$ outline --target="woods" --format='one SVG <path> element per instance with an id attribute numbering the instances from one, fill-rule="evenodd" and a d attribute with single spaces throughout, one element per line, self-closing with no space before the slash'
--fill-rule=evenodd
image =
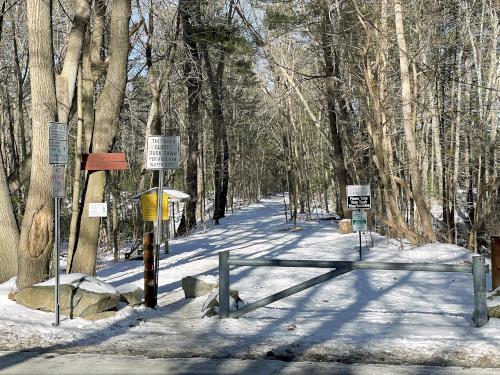
<path id="1" fill-rule="evenodd" d="M 438 241 L 458 244 L 480 254 L 488 250 L 490 235 L 499 235 L 500 211 L 499 146 L 498 134 L 500 101 L 499 8 L 494 0 L 337 1 L 323 0 L 261 1 L 257 0 L 177 1 L 83 0 L 54 2 L 2 0 L 0 23 L 0 75 L 4 83 L 0 95 L 0 155 L 3 167 L 0 173 L 0 283 L 16 275 L 19 290 L 49 277 L 53 240 L 53 215 L 48 158 L 48 122 L 68 122 L 70 162 L 66 173 L 67 198 L 63 203 L 63 236 L 67 244 L 67 272 L 95 273 L 98 250 L 109 246 L 116 254 L 126 243 L 141 241 L 142 224 L 131 197 L 155 185 L 156 176 L 144 169 L 145 139 L 150 134 L 181 135 L 181 169 L 167 174 L 167 185 L 191 195 L 191 202 L 175 208 L 183 213 L 174 233 L 182 237 L 210 222 L 223 226 L 225 214 L 266 195 L 286 192 L 287 218 L 312 220 L 319 211 L 347 217 L 346 185 L 370 183 L 374 193 L 370 218 L 371 230 L 416 244 Z M 129 169 L 122 172 L 80 171 L 82 153 L 126 152 Z M 89 218 L 88 204 L 107 201 L 108 218 Z"/>

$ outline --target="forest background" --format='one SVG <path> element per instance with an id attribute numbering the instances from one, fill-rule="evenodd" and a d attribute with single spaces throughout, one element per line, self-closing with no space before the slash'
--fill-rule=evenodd
<path id="1" fill-rule="evenodd" d="M 183 236 L 208 219 L 218 224 L 235 204 L 255 201 L 267 193 L 288 192 L 288 217 L 295 222 L 300 213 L 310 220 L 317 210 L 351 216 L 346 206 L 346 185 L 371 183 L 373 203 L 369 218 L 372 230 L 417 244 L 436 240 L 459 244 L 477 252 L 487 252 L 490 236 L 500 233 L 499 129 L 500 87 L 498 2 L 491 0 L 379 0 L 375 1 L 309 0 L 73 0 L 0 0 L 0 159 L 0 283 L 16 275 L 19 290 L 49 277 L 54 233 L 50 166 L 48 162 L 48 122 L 68 122 L 70 159 L 66 172 L 67 198 L 62 204 L 63 232 L 68 237 L 68 271 L 95 274 L 97 250 L 103 239 L 117 256 L 122 242 L 141 239 L 142 224 L 131 197 L 155 184 L 158 176 L 145 170 L 145 140 L 148 135 L 180 135 L 182 147 L 181 169 L 166 175 L 169 186 L 191 195 L 176 233 Z M 123 172 L 81 171 L 82 153 L 126 152 L 129 169 Z M 108 202 L 108 217 L 104 220 L 87 216 L 89 202 Z"/>

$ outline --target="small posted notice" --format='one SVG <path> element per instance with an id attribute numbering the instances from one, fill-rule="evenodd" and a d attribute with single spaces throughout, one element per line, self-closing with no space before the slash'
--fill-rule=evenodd
<path id="1" fill-rule="evenodd" d="M 89 217 L 107 217 L 107 204 L 105 203 L 89 203 Z"/>
<path id="2" fill-rule="evenodd" d="M 52 178 L 51 182 L 52 192 L 52 196 L 55 198 L 65 198 L 65 165 L 52 165 Z"/>
<path id="3" fill-rule="evenodd" d="M 352 228 L 353 232 L 360 231 L 367 231 L 368 226 L 367 225 L 367 212 L 363 210 L 356 210 L 352 212 Z"/>
<path id="4" fill-rule="evenodd" d="M 176 170 L 179 168 L 180 150 L 180 136 L 150 136 L 147 140 L 147 152 L 146 169 L 153 170 Z"/>
<path id="5" fill-rule="evenodd" d="M 51 122 L 49 124 L 49 163 L 55 165 L 64 165 L 68 163 L 67 129 L 67 125 L 65 123 Z"/>

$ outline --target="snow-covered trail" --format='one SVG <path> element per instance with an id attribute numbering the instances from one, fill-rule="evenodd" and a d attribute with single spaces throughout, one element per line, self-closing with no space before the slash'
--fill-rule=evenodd
<path id="1" fill-rule="evenodd" d="M 28 310 L 7 299 L 8 283 L 0 285 L 0 350 L 28 349 L 36 347 L 74 352 L 147 355 L 153 357 L 270 358 L 357 362 L 429 364 L 492 367 L 500 367 L 500 321 L 492 320 L 484 328 L 475 328 L 470 318 L 473 306 L 472 277 L 467 274 L 356 270 L 236 319 L 201 318 L 201 308 L 205 297 L 185 301 L 180 285 L 181 277 L 203 275 L 217 279 L 219 250 L 231 250 L 232 256 L 260 258 L 354 260 L 358 258 L 358 235 L 337 235 L 335 223 L 300 222 L 300 230 L 292 231 L 284 221 L 282 200 L 277 197 L 265 199 L 222 220 L 222 225 L 171 243 L 171 253 L 160 261 L 160 308 L 154 310 L 143 308 L 121 310 L 115 318 L 93 323 L 81 319 L 63 320 L 60 328 L 51 327 L 53 314 Z M 244 301 L 251 302 L 327 271 L 301 268 L 263 268 L 241 267 L 231 271 L 231 287 L 238 290 Z M 401 249 L 397 242 L 374 235 L 374 247 L 364 250 L 364 261 L 433 262 L 462 263 L 470 259 L 470 254 L 459 246 L 437 244 Z M 143 284 L 143 268 L 141 260 L 108 265 L 98 272 L 98 276 L 116 286 L 125 283 Z"/>

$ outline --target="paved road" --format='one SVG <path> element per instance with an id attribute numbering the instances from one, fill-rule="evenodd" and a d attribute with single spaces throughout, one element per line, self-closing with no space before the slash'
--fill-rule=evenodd
<path id="1" fill-rule="evenodd" d="M 0 352 L 0 374 L 5 375 L 35 374 L 40 375 L 57 375 L 61 374 L 82 375 L 92 374 L 97 375 L 126 374 L 154 375 L 207 374 L 274 374 L 293 375 L 297 374 L 362 375 L 478 375 L 489 375 L 500 374 L 500 369 L 465 369 L 454 367 L 407 366 L 372 365 L 308 362 L 284 362 L 272 360 L 246 360 L 224 359 L 186 358 L 151 359 L 145 357 L 80 354 L 62 354 L 23 352 Z"/>

